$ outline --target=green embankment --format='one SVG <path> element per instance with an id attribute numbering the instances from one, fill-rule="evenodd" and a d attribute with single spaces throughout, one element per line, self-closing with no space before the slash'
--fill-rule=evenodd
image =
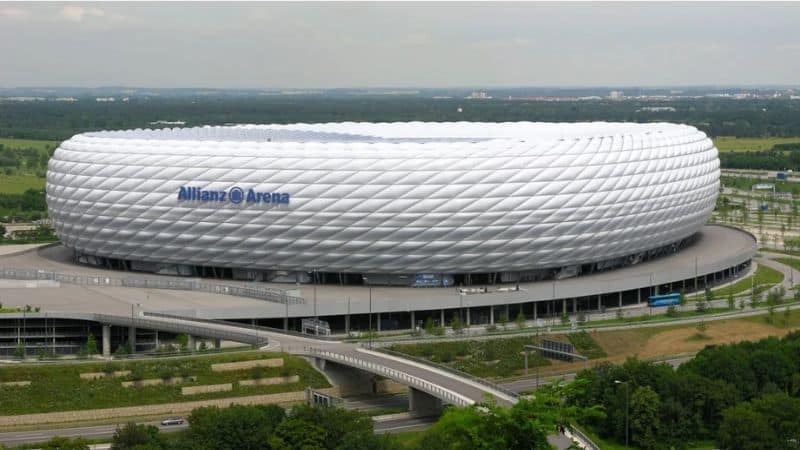
<path id="1" fill-rule="evenodd" d="M 524 370 L 524 359 L 523 350 L 525 345 L 536 344 L 539 340 L 534 336 L 521 336 L 523 337 L 499 338 L 488 340 L 471 340 L 413 344 L 394 344 L 389 349 L 445 365 L 472 375 L 486 378 L 507 377 L 522 374 Z M 566 336 L 579 354 L 583 354 L 591 359 L 605 357 L 605 353 L 587 332 L 577 332 Z M 549 365 L 550 361 L 532 353 L 529 357 L 529 367 Z"/>
<path id="2" fill-rule="evenodd" d="M 727 152 L 764 151 L 772 149 L 773 146 L 777 144 L 800 143 L 800 137 L 775 137 L 753 138 L 739 138 L 732 136 L 720 136 L 712 139 L 719 152 Z"/>
<path id="3" fill-rule="evenodd" d="M 9 415 L 131 406 L 277 393 L 303 390 L 307 387 L 321 388 L 330 386 L 324 377 L 304 360 L 290 355 L 258 352 L 243 352 L 210 356 L 122 362 L 46 365 L 21 365 L 0 367 L 0 381 L 32 381 L 29 387 L 0 386 L 0 414 Z M 213 373 L 210 366 L 215 363 L 252 360 L 265 358 L 284 358 L 284 367 L 272 368 L 264 367 Z M 137 379 L 180 377 L 195 376 L 196 381 L 173 385 L 164 385 L 141 387 L 122 387 L 121 382 Z M 241 387 L 235 381 L 254 378 L 286 376 L 298 375 L 300 379 L 298 383 L 253 387 Z M 183 396 L 181 392 L 182 387 L 214 384 L 233 383 L 233 391 Z M 103 372 L 110 370 L 131 370 L 132 374 L 121 377 L 107 377 L 96 380 L 82 380 L 79 374 L 89 372 Z"/>

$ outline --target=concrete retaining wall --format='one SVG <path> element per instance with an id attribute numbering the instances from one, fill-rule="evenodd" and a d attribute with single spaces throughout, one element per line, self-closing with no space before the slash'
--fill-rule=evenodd
<path id="1" fill-rule="evenodd" d="M 182 395 L 192 395 L 204 393 L 222 392 L 231 391 L 233 387 L 232 383 L 222 383 L 224 384 L 204 385 L 197 386 L 183 387 L 181 390 Z"/>
<path id="2" fill-rule="evenodd" d="M 227 363 L 211 364 L 211 370 L 215 372 L 238 370 L 247 369 L 255 367 L 283 367 L 284 363 L 283 358 L 274 358 L 270 359 L 266 359 L 246 361 Z"/>
<path id="3" fill-rule="evenodd" d="M 81 421 L 95 421 L 130 417 L 164 415 L 184 415 L 189 413 L 194 409 L 207 406 L 226 407 L 235 404 L 245 405 L 290 403 L 305 402 L 306 398 L 306 391 L 296 391 L 281 393 L 220 399 L 183 402 L 163 404 L 89 410 L 18 415 L 14 416 L 0 416 L 0 427 L 12 427 L 25 425 L 63 423 Z M 334 396 L 340 396 L 339 388 L 335 388 L 317 389 L 317 391 Z"/>
<path id="4" fill-rule="evenodd" d="M 96 372 L 82 373 L 79 375 L 81 379 L 86 380 L 96 380 L 102 378 L 109 377 L 107 376 L 116 377 L 121 377 L 129 375 L 132 372 L 129 370 L 124 370 L 120 371 L 115 371 L 110 374 L 103 372 Z"/>
<path id="5" fill-rule="evenodd" d="M 255 379 L 243 380 L 238 381 L 239 385 L 244 386 L 260 386 L 269 385 L 286 384 L 290 384 L 299 382 L 300 378 L 298 375 L 291 375 L 293 376 L 281 377 L 275 377 L 263 378 Z"/>

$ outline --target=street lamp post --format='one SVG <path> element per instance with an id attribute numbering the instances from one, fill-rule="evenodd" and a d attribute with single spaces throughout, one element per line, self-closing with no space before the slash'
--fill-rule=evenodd
<path id="1" fill-rule="evenodd" d="M 625 427 L 625 445 L 628 449 L 629 441 L 629 384 L 626 380 L 625 382 L 619 380 L 615 380 L 614 383 L 617 384 L 625 384 L 626 400 L 626 405 L 625 412 L 626 410 Z"/>

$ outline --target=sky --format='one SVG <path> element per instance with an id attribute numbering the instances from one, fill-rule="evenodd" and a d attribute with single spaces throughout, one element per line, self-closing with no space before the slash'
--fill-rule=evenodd
<path id="1" fill-rule="evenodd" d="M 0 2 L 0 87 L 51 86 L 97 87 L 102 86 L 243 88 L 430 87 L 575 86 L 800 85 L 800 4 L 730 3 L 317 3 L 28 3 Z"/>

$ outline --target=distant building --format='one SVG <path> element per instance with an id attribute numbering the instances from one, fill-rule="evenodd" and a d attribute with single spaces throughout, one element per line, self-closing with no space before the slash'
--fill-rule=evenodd
<path id="1" fill-rule="evenodd" d="M 624 99 L 624 95 L 622 91 L 611 91 L 609 94 L 608 98 L 612 100 L 620 100 Z"/>
<path id="2" fill-rule="evenodd" d="M 470 95 L 465 98 L 469 99 L 492 99 L 492 98 L 488 93 L 481 91 L 475 91 L 470 94 Z"/>

